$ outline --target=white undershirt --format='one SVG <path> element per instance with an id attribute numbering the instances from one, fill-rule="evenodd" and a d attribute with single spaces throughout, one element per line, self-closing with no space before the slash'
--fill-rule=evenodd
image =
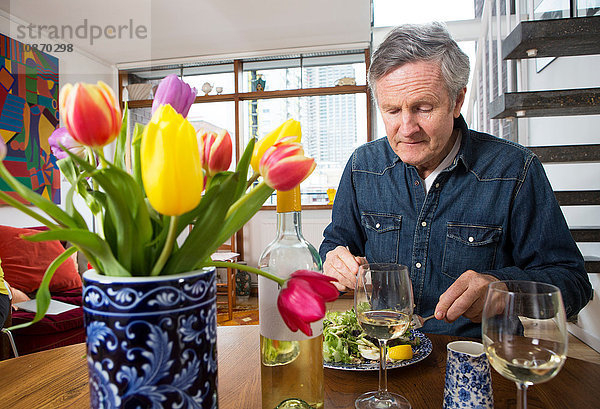
<path id="1" fill-rule="evenodd" d="M 462 134 L 460 129 L 458 129 L 458 134 L 455 142 L 450 152 L 445 158 L 436 168 L 433 172 L 424 179 L 424 186 L 426 195 L 433 184 L 435 180 L 442 170 L 446 169 L 454 160 L 458 152 L 460 147 L 461 139 Z"/>

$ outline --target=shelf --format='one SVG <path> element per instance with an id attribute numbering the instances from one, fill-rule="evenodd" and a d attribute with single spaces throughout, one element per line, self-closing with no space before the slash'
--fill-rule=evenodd
<path id="1" fill-rule="evenodd" d="M 584 88 L 580 89 L 574 89 L 539 91 L 517 92 L 505 93 L 489 104 L 490 117 L 493 119 L 498 119 L 510 117 L 538 117 L 600 114 L 600 88 Z"/>
<path id="2" fill-rule="evenodd" d="M 540 57 L 553 57 L 600 54 L 600 16 L 546 20 L 524 21 L 518 24 L 512 32 L 502 42 L 503 59 L 520 59 Z M 527 50 L 537 50 L 536 55 L 528 55 Z"/>
<path id="3" fill-rule="evenodd" d="M 247 100 L 299 97 L 312 96 L 363 93 L 368 92 L 367 85 L 360 85 L 354 86 L 348 85 L 346 86 L 311 88 L 255 92 L 251 92 L 239 93 L 237 99 L 242 101 Z M 236 101 L 235 94 L 221 94 L 219 95 L 200 95 L 195 98 L 195 103 L 211 102 Z M 127 101 L 129 108 L 140 108 L 151 107 L 153 100 L 143 100 Z"/>

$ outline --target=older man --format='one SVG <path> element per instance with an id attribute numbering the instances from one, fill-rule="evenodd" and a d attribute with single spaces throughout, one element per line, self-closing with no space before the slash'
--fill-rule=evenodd
<path id="1" fill-rule="evenodd" d="M 337 278 L 339 290 L 353 288 L 358 267 L 363 257 L 370 262 L 392 262 L 408 265 L 413 286 L 416 307 L 415 313 L 424 316 L 435 314 L 436 320 L 427 321 L 423 331 L 481 337 L 480 322 L 487 285 L 494 280 L 515 279 L 540 281 L 554 284 L 562 290 L 568 316 L 576 314 L 591 298 L 591 289 L 582 257 L 572 238 L 541 164 L 532 152 L 514 143 L 468 129 L 460 111 L 464 102 L 469 73 L 469 60 L 440 23 L 425 25 L 406 25 L 395 28 L 374 54 L 369 73 L 369 83 L 384 121 L 387 137 L 363 145 L 353 153 L 342 176 L 333 208 L 331 224 L 326 228 L 320 250 L 326 274 Z"/>

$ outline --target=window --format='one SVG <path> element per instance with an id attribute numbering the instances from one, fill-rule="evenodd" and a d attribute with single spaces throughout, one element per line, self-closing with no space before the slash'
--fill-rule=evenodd
<path id="1" fill-rule="evenodd" d="M 336 188 L 346 163 L 354 149 L 370 139 L 368 130 L 369 117 L 365 59 L 368 54 L 364 50 L 350 51 L 219 62 L 145 70 L 131 70 L 121 73 L 124 80 L 121 86 L 131 83 L 150 82 L 155 85 L 167 74 L 176 73 L 198 90 L 198 96 L 188 115 L 190 121 L 198 130 L 200 121 L 207 121 L 227 129 L 232 136 L 235 160 L 232 164 L 232 170 L 243 149 L 251 137 L 261 138 L 290 117 L 302 122 L 302 142 L 307 155 L 316 159 L 317 167 L 313 173 L 301 186 L 303 205 L 324 205 L 328 203 L 327 189 Z M 131 121 L 147 123 L 150 118 L 151 100 L 129 101 Z M 241 79 L 236 88 L 241 92 L 235 93 L 237 78 Z M 236 106 L 241 114 L 236 118 Z M 270 204 L 276 204 L 274 195 Z M 238 128 L 240 135 L 234 134 Z"/>
<path id="2" fill-rule="evenodd" d="M 247 131 L 244 146 L 250 137 L 260 138 L 275 128 L 282 122 L 291 117 L 300 121 L 302 128 L 302 143 L 307 155 L 316 159 L 317 167 L 313 173 L 301 186 L 303 205 L 328 203 L 327 188 L 337 188 L 343 170 L 354 149 L 367 141 L 366 112 L 366 95 L 362 93 L 354 94 L 329 95 L 245 101 L 243 107 L 244 127 Z M 267 116 L 264 111 L 270 112 Z"/>

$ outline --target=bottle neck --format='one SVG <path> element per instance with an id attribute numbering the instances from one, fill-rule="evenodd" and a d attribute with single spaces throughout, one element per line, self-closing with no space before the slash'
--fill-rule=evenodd
<path id="1" fill-rule="evenodd" d="M 277 237 L 294 235 L 295 236 L 302 237 L 301 224 L 301 211 L 293 211 L 289 212 L 277 212 Z"/>

